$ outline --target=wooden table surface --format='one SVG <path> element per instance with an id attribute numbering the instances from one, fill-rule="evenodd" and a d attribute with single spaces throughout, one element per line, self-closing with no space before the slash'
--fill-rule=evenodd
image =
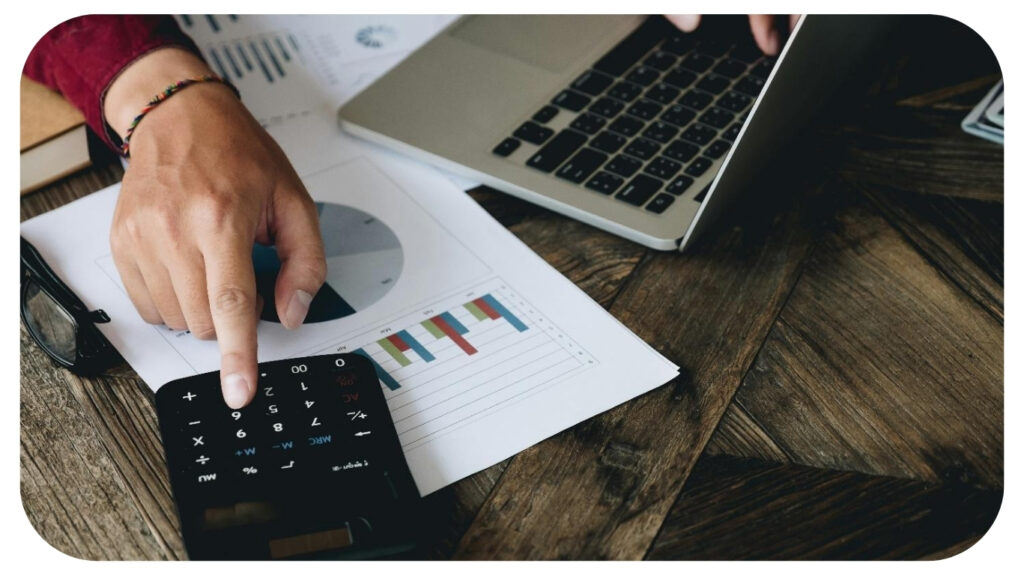
<path id="1" fill-rule="evenodd" d="M 985 533 L 1000 508 L 1003 488 L 1003 147 L 962 133 L 959 122 L 1000 76 L 998 66 L 984 42 L 953 21 L 924 17 L 910 20 L 845 91 L 749 190 L 747 197 L 687 254 L 656 252 L 499 193 L 479 188 L 472 194 L 502 223 L 637 334 L 683 368 L 679 379 L 574 427 L 426 498 L 431 526 L 415 556 L 425 558 L 737 559 L 742 558 L 938 558 L 962 552 Z M 98 559 L 184 559 L 151 394 L 126 364 L 96 378 L 80 378 L 55 367 L 21 330 L 21 494 L 30 521 L 49 544 L 73 556 Z M 21 200 L 23 220 L 120 180 L 117 162 L 103 162 Z"/>

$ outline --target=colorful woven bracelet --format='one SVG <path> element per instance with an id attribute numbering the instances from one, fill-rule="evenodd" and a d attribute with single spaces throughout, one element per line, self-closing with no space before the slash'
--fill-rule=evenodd
<path id="1" fill-rule="evenodd" d="M 160 93 L 154 96 L 133 120 L 127 130 L 125 134 L 121 148 L 121 152 L 125 158 L 130 157 L 129 148 L 130 140 L 135 130 L 143 118 L 158 105 L 185 88 L 195 84 L 213 82 L 224 84 L 232 90 L 238 98 L 240 95 L 238 90 L 230 83 L 218 76 L 214 75 L 206 75 L 198 77 L 186 79 L 170 85 Z"/>

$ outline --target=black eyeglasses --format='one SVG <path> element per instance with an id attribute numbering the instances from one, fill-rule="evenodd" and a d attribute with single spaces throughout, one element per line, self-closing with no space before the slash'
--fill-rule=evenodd
<path id="1" fill-rule="evenodd" d="M 106 323 L 111 320 L 103 310 L 90 311 L 84 304 L 54 273 L 44 261 L 36 249 L 25 239 L 21 237 L 21 317 L 34 341 L 57 363 L 79 374 L 98 373 L 110 365 L 118 357 L 116 351 L 96 327 L 96 323 Z"/>

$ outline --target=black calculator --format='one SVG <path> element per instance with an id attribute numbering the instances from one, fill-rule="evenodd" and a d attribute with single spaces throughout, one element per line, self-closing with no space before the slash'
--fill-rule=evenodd
<path id="1" fill-rule="evenodd" d="M 157 390 L 156 403 L 166 455 L 186 548 L 191 559 L 230 559 L 367 558 L 398 554 L 413 548 L 417 534 L 420 496 L 408 468 L 373 364 L 356 354 L 338 354 L 262 363 L 256 398 L 243 409 L 233 410 L 224 403 L 217 371 L 170 382 Z"/>

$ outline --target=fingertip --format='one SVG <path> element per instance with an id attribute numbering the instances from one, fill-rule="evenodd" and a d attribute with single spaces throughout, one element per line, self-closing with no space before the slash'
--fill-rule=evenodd
<path id="1" fill-rule="evenodd" d="M 226 404 L 233 409 L 240 409 L 245 406 L 251 401 L 255 391 L 254 386 L 249 383 L 248 378 L 241 374 L 236 372 L 223 376 L 222 381 L 222 393 Z"/>
<path id="2" fill-rule="evenodd" d="M 665 15 L 665 17 L 679 29 L 687 33 L 692 32 L 698 28 L 701 20 L 701 15 L 697 14 L 678 14 L 674 15 Z"/>

